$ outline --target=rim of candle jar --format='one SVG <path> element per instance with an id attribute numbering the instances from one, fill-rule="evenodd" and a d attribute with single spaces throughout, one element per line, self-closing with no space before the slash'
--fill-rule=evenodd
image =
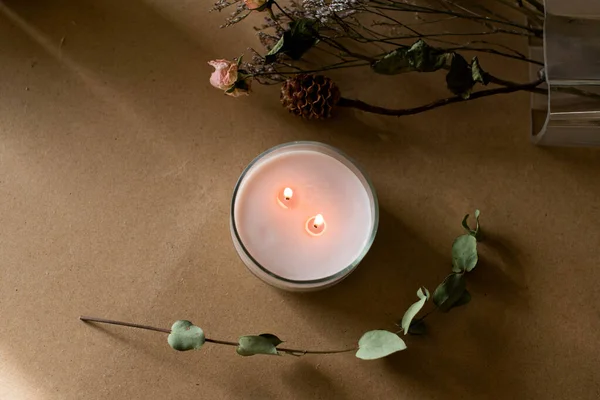
<path id="1" fill-rule="evenodd" d="M 298 289 L 304 289 L 318 288 L 323 288 L 328 286 L 323 284 L 333 284 L 338 282 L 347 276 L 359 265 L 370 249 L 375 239 L 379 223 L 379 211 L 378 198 L 375 189 L 371 180 L 360 165 L 352 158 L 342 151 L 334 147 L 324 143 L 315 141 L 295 141 L 281 144 L 273 147 L 260 154 L 251 161 L 242 172 L 235 185 L 232 198 L 230 210 L 230 223 L 234 237 L 246 257 L 257 267 L 264 273 L 278 281 L 293 285 Z M 287 147 L 293 147 L 296 146 L 313 146 L 316 148 L 323 148 L 336 154 L 347 161 L 360 175 L 358 179 L 365 183 L 372 201 L 372 216 L 373 220 L 369 237 L 361 252 L 352 263 L 336 273 L 322 278 L 310 280 L 297 280 L 286 278 L 274 273 L 260 264 L 250 253 L 242 241 L 238 231 L 235 216 L 235 205 L 239 189 L 246 176 L 259 161 L 270 154 Z M 260 279 L 264 280 L 262 276 L 257 275 Z M 348 167 L 344 162 L 338 160 Z M 255 272 L 249 268 L 251 272 Z M 325 152 L 320 152 L 329 155 Z"/>

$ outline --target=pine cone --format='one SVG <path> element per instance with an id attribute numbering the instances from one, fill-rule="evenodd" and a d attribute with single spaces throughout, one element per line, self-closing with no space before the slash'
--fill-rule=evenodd
<path id="1" fill-rule="evenodd" d="M 284 107 L 294 114 L 307 119 L 324 119 L 330 117 L 333 108 L 337 103 L 341 96 L 340 91 L 333 81 L 329 78 L 322 75 L 299 74 L 293 78 L 289 79 L 282 84 L 280 100 Z"/>

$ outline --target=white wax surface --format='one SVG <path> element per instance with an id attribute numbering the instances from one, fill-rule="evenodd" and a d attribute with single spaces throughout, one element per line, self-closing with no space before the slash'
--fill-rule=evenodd
<path id="1" fill-rule="evenodd" d="M 349 266 L 362 253 L 370 238 L 373 221 L 369 197 L 366 189 L 353 171 L 331 156 L 314 151 L 291 149 L 285 153 L 261 159 L 247 174 L 239 187 L 234 207 L 234 216 L 241 241 L 254 259 L 266 269 L 283 278 L 302 281 L 319 279 L 333 275 Z M 312 236 L 304 229 L 307 219 L 321 213 L 327 224 L 325 232 L 319 237 Z M 285 209 L 278 204 L 276 195 L 286 187 L 293 188 L 293 208 Z"/>

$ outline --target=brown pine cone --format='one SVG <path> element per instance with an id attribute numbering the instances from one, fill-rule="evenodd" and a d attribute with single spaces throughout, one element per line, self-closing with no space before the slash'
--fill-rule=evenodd
<path id="1" fill-rule="evenodd" d="M 333 108 L 337 103 L 341 96 L 340 91 L 333 81 L 329 78 L 322 75 L 300 74 L 282 83 L 280 100 L 284 107 L 294 114 L 307 119 L 324 119 L 330 117 Z"/>

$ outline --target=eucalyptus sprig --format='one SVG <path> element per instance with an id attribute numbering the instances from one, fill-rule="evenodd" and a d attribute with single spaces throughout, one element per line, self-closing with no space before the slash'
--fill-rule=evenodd
<path id="1" fill-rule="evenodd" d="M 281 347 L 284 341 L 274 334 L 266 333 L 240 336 L 236 342 L 210 338 L 206 337 L 203 329 L 187 320 L 179 320 L 173 323 L 170 329 L 94 317 L 80 316 L 82 321 L 117 325 L 159 332 L 168 333 L 167 342 L 172 348 L 178 351 L 200 350 L 207 343 L 225 346 L 235 347 L 236 353 L 241 356 L 268 355 L 276 356 L 289 355 L 298 357 L 309 354 L 332 354 L 354 352 L 357 359 L 372 360 L 382 358 L 406 349 L 406 344 L 398 334 L 402 331 L 406 334 L 423 334 L 425 330 L 424 319 L 434 311 L 438 310 L 444 312 L 469 302 L 471 297 L 466 288 L 465 274 L 473 270 L 478 262 L 477 241 L 482 238 L 479 220 L 479 210 L 475 210 L 476 227 L 472 229 L 468 224 L 469 214 L 461 222 L 468 234 L 457 237 L 452 246 L 452 271 L 435 290 L 431 296 L 425 287 L 418 288 L 417 295 L 419 300 L 409 307 L 399 324 L 403 330 L 395 333 L 385 330 L 374 330 L 363 333 L 356 346 L 337 350 L 309 350 Z M 415 318 L 431 297 L 436 308 L 419 318 Z"/>
<path id="2" fill-rule="evenodd" d="M 180 351 L 199 350 L 207 343 L 235 347 L 237 354 L 242 356 L 263 355 L 289 355 L 298 357 L 308 354 L 333 354 L 351 352 L 356 352 L 356 357 L 365 360 L 371 360 L 385 357 L 396 352 L 406 349 L 406 344 L 397 334 L 384 330 L 375 330 L 367 332 L 359 339 L 357 346 L 339 350 L 309 350 L 280 347 L 283 342 L 280 338 L 273 334 L 265 333 L 257 335 L 248 335 L 239 337 L 237 342 L 207 338 L 203 330 L 188 320 L 177 320 L 169 329 L 101 318 L 84 316 L 79 316 L 80 321 L 102 323 L 168 333 L 167 343 L 174 349 Z"/>
<path id="3" fill-rule="evenodd" d="M 483 237 L 479 222 L 480 210 L 475 210 L 476 225 L 474 229 L 468 225 L 469 213 L 463 218 L 462 225 L 467 233 L 456 238 L 452 246 L 452 272 L 437 287 L 431 296 L 425 287 L 419 288 L 417 295 L 420 299 L 408 308 L 399 324 L 405 334 L 422 335 L 426 330 L 424 319 L 436 310 L 447 312 L 454 308 L 469 303 L 472 297 L 466 287 L 466 274 L 475 268 L 478 261 L 477 244 Z M 414 319 L 431 297 L 435 306 L 434 309 L 419 318 Z"/>

